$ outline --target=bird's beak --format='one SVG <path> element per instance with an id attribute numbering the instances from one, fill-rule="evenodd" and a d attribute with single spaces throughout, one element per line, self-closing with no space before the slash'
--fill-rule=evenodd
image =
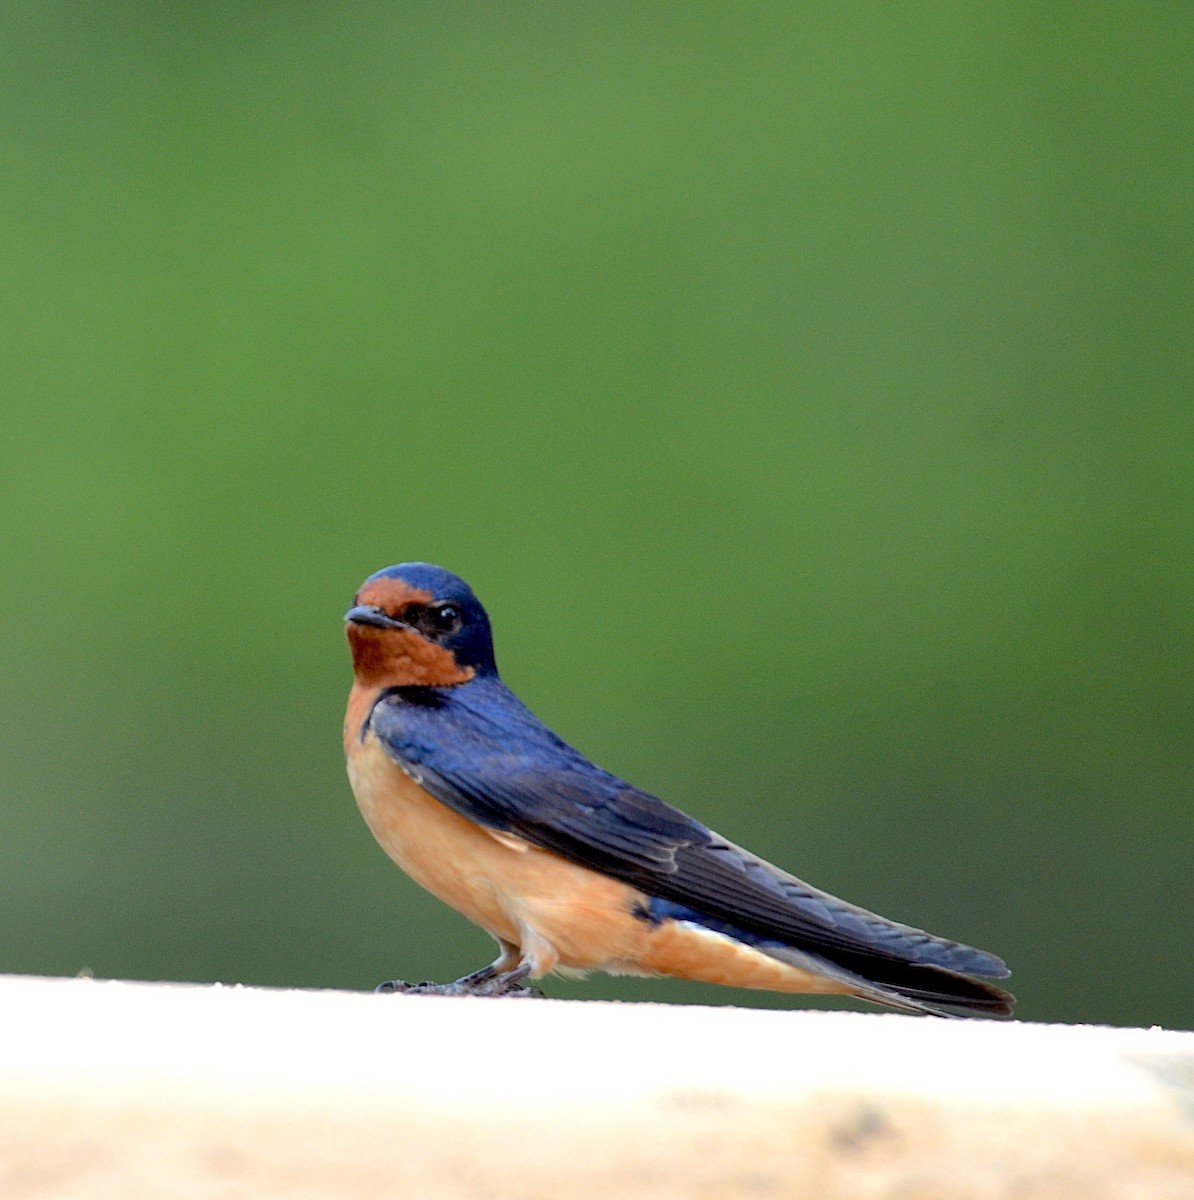
<path id="1" fill-rule="evenodd" d="M 345 621 L 352 624 L 370 626 L 386 629 L 393 628 L 404 628 L 403 623 L 394 619 L 378 607 L 370 605 L 355 605 L 349 609 L 345 615 Z"/>

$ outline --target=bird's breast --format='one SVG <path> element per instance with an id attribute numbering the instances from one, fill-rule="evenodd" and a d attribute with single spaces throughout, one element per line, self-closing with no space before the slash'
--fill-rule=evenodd
<path id="1" fill-rule="evenodd" d="M 387 855 L 416 882 L 498 938 L 517 944 L 518 927 L 505 900 L 503 883 L 510 871 L 504 860 L 518 854 L 488 835 L 483 829 L 437 801 L 390 759 L 371 732 L 349 747 L 347 758 L 348 774 L 358 806 L 373 835 Z"/>

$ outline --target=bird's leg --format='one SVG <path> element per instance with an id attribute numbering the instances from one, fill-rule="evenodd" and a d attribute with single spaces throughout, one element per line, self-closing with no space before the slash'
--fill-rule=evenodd
<path id="1" fill-rule="evenodd" d="M 426 995 L 465 996 L 511 996 L 543 997 L 537 988 L 519 986 L 533 971 L 533 962 L 521 961 L 518 948 L 503 941 L 501 947 L 502 951 L 497 960 L 485 967 L 450 983 L 438 984 L 428 982 L 414 983 L 398 980 L 384 982 L 375 988 L 375 992 Z"/>
<path id="2" fill-rule="evenodd" d="M 451 983 L 443 986 L 468 991 L 475 990 L 483 985 L 487 984 L 499 974 L 501 959 L 488 965 Z"/>

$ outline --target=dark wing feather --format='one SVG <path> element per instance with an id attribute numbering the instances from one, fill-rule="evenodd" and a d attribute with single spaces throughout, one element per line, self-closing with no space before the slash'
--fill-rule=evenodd
<path id="1" fill-rule="evenodd" d="M 441 802 L 482 825 L 513 832 L 541 847 L 630 884 L 651 896 L 685 906 L 761 938 L 812 951 L 847 970 L 906 991 L 954 995 L 956 1004 L 1005 1011 L 1007 998 L 995 988 L 958 977 L 959 972 L 996 977 L 1008 975 L 1007 965 L 993 955 L 888 920 L 814 888 L 728 842 L 682 812 L 597 767 L 547 729 L 499 680 L 478 681 L 453 689 L 401 689 L 384 696 L 372 713 L 370 725 L 389 755 Z"/>

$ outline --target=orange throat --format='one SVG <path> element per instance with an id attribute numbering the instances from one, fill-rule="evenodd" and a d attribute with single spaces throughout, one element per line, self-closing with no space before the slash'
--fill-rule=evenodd
<path id="1" fill-rule="evenodd" d="M 476 674 L 472 668 L 462 668 L 449 650 L 429 641 L 412 628 L 384 629 L 371 626 L 348 624 L 347 635 L 353 659 L 354 673 L 359 684 L 368 687 L 388 687 L 419 686 L 442 687 L 468 682 Z"/>

